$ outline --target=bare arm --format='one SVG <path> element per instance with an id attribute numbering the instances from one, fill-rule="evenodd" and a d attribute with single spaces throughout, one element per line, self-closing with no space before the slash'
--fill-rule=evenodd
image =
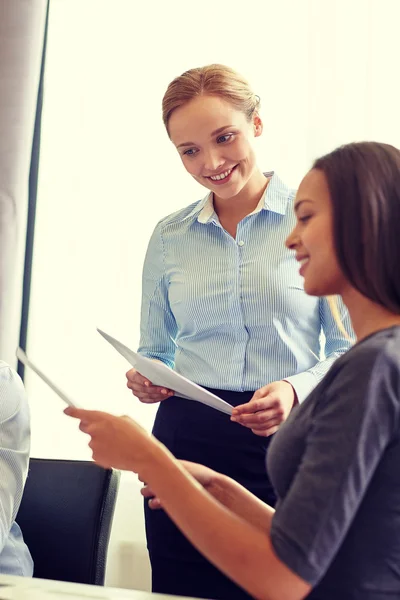
<path id="1" fill-rule="evenodd" d="M 206 490 L 222 504 L 233 513 L 259 530 L 269 533 L 272 519 L 274 513 L 274 509 L 260 500 L 245 488 L 235 481 L 226 476 L 218 474 L 210 489 Z"/>
<path id="2" fill-rule="evenodd" d="M 290 570 L 275 554 L 269 536 L 269 531 L 273 510 L 235 482 L 223 476 L 217 477 L 210 487 L 210 493 L 177 461 L 163 451 L 154 448 L 155 456 L 148 463 L 145 478 L 171 518 L 196 548 L 229 577 L 259 600 L 301 600 L 309 593 L 311 586 Z"/>
<path id="3" fill-rule="evenodd" d="M 258 529 L 269 532 L 272 519 L 274 513 L 274 509 L 260 500 L 241 485 L 232 479 L 215 471 L 203 465 L 188 461 L 180 460 L 180 465 L 202 485 L 204 489 L 229 510 Z M 142 490 L 142 495 L 149 499 L 149 504 L 150 508 L 155 509 L 164 508 L 160 500 L 146 483 Z"/>
<path id="4" fill-rule="evenodd" d="M 89 444 L 93 451 L 93 458 L 104 467 L 112 467 L 136 472 L 141 480 L 146 482 L 167 513 L 195 547 L 218 568 L 258 600 L 302 600 L 309 592 L 312 586 L 292 571 L 278 558 L 272 546 L 269 531 L 272 518 L 272 511 L 225 477 L 217 478 L 213 483 L 214 496 L 207 492 L 203 484 L 157 440 L 128 417 L 119 417 L 96 411 L 88 411 L 69 407 L 64 412 L 81 420 L 80 429 L 91 436 Z"/>

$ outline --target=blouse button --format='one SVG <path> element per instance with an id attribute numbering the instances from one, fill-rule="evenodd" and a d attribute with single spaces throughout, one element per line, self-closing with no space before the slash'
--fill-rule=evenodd
<path id="1" fill-rule="evenodd" d="M 243 246 L 245 242 L 242 240 L 241 239 L 238 243 L 239 246 Z"/>

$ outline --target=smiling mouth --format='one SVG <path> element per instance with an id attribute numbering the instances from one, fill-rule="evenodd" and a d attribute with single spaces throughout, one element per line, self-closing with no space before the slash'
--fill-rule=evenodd
<path id="1" fill-rule="evenodd" d="M 301 259 L 300 258 L 299 263 L 301 267 L 308 263 L 309 261 L 309 257 L 305 257 Z"/>
<path id="2" fill-rule="evenodd" d="M 304 273 L 306 267 L 309 262 L 309 257 L 305 257 L 298 260 L 299 264 L 300 264 L 299 273 L 301 276 L 305 274 Z"/>
<path id="3" fill-rule="evenodd" d="M 239 165 L 235 165 L 234 167 L 214 176 L 208 176 L 207 179 L 209 179 L 214 182 L 220 182 L 225 180 L 228 179 L 231 174 L 236 168 Z"/>

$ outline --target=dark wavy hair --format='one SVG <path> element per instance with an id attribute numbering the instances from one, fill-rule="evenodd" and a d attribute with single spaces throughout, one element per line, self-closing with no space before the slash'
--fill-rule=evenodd
<path id="1" fill-rule="evenodd" d="M 364 142 L 345 145 L 316 160 L 312 168 L 322 171 L 327 179 L 333 208 L 333 235 L 338 262 L 343 273 L 352 286 L 369 299 L 396 314 L 400 314 L 400 151 L 391 145 L 373 142 Z"/>

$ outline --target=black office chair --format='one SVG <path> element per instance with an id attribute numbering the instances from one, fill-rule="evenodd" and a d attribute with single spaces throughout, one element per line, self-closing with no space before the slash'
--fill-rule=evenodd
<path id="1" fill-rule="evenodd" d="M 30 462 L 29 472 L 20 508 L 16 518 L 32 556 L 34 563 L 34 577 L 89 584 L 104 585 L 107 552 L 120 477 L 120 471 L 104 469 L 89 461 L 38 459 L 32 458 Z"/>

